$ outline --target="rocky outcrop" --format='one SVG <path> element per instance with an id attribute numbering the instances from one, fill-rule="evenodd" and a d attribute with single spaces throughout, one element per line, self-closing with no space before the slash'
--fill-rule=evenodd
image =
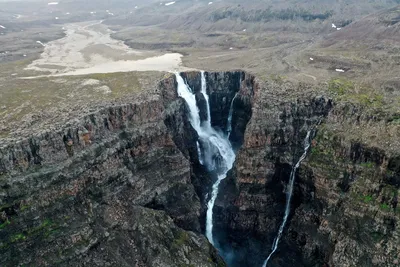
<path id="1" fill-rule="evenodd" d="M 282 220 L 286 198 L 284 190 L 289 178 L 292 164 L 296 162 L 303 152 L 304 139 L 308 130 L 315 128 L 328 113 L 332 106 L 332 102 L 328 99 L 321 97 L 314 97 L 310 99 L 300 100 L 294 103 L 290 102 L 273 103 L 269 106 L 259 100 L 263 92 L 259 89 L 254 97 L 253 116 L 246 130 L 243 147 L 238 151 L 235 166 L 222 186 L 217 205 L 218 215 L 216 221 L 220 233 L 224 233 L 220 242 L 234 244 L 225 248 L 229 251 L 233 251 L 236 256 L 231 266 L 261 266 L 269 252 L 278 229 Z M 296 261 L 296 255 L 289 255 Z M 286 263 L 290 266 L 285 256 Z"/>
<path id="2" fill-rule="evenodd" d="M 0 168 L 0 266 L 34 266 L 150 266 L 223 266 L 224 264 L 206 239 L 200 235 L 200 201 L 191 182 L 191 163 L 178 148 L 164 122 L 164 105 L 162 97 L 155 95 L 142 102 L 110 107 L 85 117 L 62 130 L 50 132 L 7 147 L 0 152 Z"/>
<path id="3" fill-rule="evenodd" d="M 211 123 L 214 128 L 220 131 L 227 133 L 228 129 L 228 117 L 231 110 L 232 115 L 230 139 L 235 147 L 239 148 L 243 142 L 244 134 L 247 125 L 251 117 L 254 93 L 259 85 L 254 76 L 244 72 L 239 71 L 235 72 L 205 72 L 206 88 L 210 103 Z M 159 90 L 165 101 L 166 111 L 165 123 L 173 135 L 173 139 L 183 154 L 187 155 L 192 163 L 193 172 L 192 177 L 192 182 L 200 199 L 202 204 L 201 215 L 201 224 L 203 232 L 205 225 L 205 215 L 212 185 L 217 178 L 215 173 L 209 171 L 199 163 L 197 143 L 198 138 L 197 134 L 191 126 L 188 117 L 188 109 L 184 101 L 178 97 L 175 89 L 177 85 L 174 75 L 162 81 Z M 206 101 L 201 91 L 201 73 L 197 72 L 180 73 L 183 78 L 195 94 L 200 116 L 204 122 L 207 117 L 207 108 Z"/>
<path id="4" fill-rule="evenodd" d="M 311 152 L 297 174 L 289 219 L 277 251 L 269 263 L 273 266 L 398 266 L 398 228 L 399 214 L 397 209 L 398 197 L 398 153 L 365 143 L 350 135 L 345 131 L 336 131 L 337 127 L 347 127 L 352 124 L 360 129 L 380 125 L 393 133 L 392 127 L 382 121 L 379 117 L 366 115 L 363 110 L 352 107 L 335 106 L 329 98 L 317 96 L 305 96 L 293 101 L 274 102 L 268 99 L 269 88 L 278 85 L 268 83 L 260 90 L 256 91 L 252 110 L 253 114 L 245 133 L 243 146 L 238 152 L 235 165 L 226 180 L 222 183 L 216 209 L 216 229 L 220 233 L 219 242 L 227 254 L 234 255 L 230 266 L 260 266 L 269 254 L 275 237 L 282 221 L 286 199 L 285 190 L 292 167 L 297 161 L 303 151 L 303 141 L 307 131 L 314 128 Z"/>
<path id="5" fill-rule="evenodd" d="M 225 266 L 224 262 L 203 236 L 206 205 L 216 175 L 200 164 L 198 156 L 197 135 L 189 122 L 187 105 L 177 96 L 175 76 L 171 75 L 161 82 L 155 94 L 135 103 L 109 107 L 72 122 L 61 130 L 55 130 L 0 149 L 0 266 L 7 266 L 206 266 Z M 304 138 L 311 129 L 312 147 L 297 173 L 290 214 L 278 249 L 270 261 L 271 266 L 316 266 L 320 267 L 347 266 L 399 266 L 399 216 L 398 197 L 400 186 L 400 156 L 398 152 L 398 126 L 381 114 L 370 114 L 357 106 L 334 103 L 330 98 L 309 93 L 305 85 L 282 84 L 278 81 L 262 83 L 250 74 L 239 71 L 226 72 L 205 72 L 213 126 L 226 134 L 230 131 L 230 139 L 237 153 L 235 165 L 221 184 L 214 211 L 214 236 L 219 252 L 230 266 L 260 266 L 271 251 L 271 247 L 283 217 L 286 199 L 285 189 L 293 166 L 303 152 Z M 207 117 L 205 99 L 201 92 L 201 72 L 188 72 L 181 74 L 195 94 L 202 121 Z M 376 139 L 366 133 L 370 127 Z M 231 130 L 227 121 L 231 112 Z M 286 93 L 302 91 L 297 96 Z"/>

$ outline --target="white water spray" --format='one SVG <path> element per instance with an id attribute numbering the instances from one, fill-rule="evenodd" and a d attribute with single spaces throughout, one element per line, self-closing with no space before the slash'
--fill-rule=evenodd
<path id="1" fill-rule="evenodd" d="M 282 224 L 281 224 L 277 235 L 273 242 L 272 251 L 264 262 L 263 267 L 266 267 L 268 262 L 277 249 L 280 240 L 286 223 L 290 212 L 290 207 L 293 190 L 294 183 L 296 172 L 299 167 L 301 163 L 305 158 L 306 156 L 311 143 L 310 142 L 310 135 L 311 131 L 308 131 L 306 137 L 304 141 L 304 152 L 296 164 L 292 169 L 290 176 L 287 192 L 286 199 L 286 204 L 285 211 Z"/>
<path id="2" fill-rule="evenodd" d="M 201 123 L 199 112 L 196 102 L 195 96 L 193 92 L 178 73 L 176 75 L 178 86 L 177 90 L 179 96 L 185 100 L 189 109 L 189 120 L 193 128 L 195 129 L 199 136 L 198 152 L 201 164 L 205 165 L 210 171 L 215 171 L 217 174 L 217 180 L 213 185 L 210 199 L 207 205 L 206 222 L 206 236 L 210 242 L 214 245 L 213 232 L 213 209 L 218 193 L 219 185 L 223 179 L 225 179 L 228 171 L 232 168 L 235 158 L 235 154 L 229 141 L 224 135 L 214 130 L 211 126 L 211 118 L 209 102 L 209 98 L 206 91 L 206 82 L 204 72 L 201 72 L 201 91 L 207 103 L 207 119 L 205 123 Z"/>
<path id="3" fill-rule="evenodd" d="M 207 87 L 205 75 L 204 71 L 201 71 L 201 92 L 203 95 L 206 101 L 207 114 L 206 127 L 212 128 L 211 127 L 211 117 L 209 101 L 209 97 L 206 90 Z"/>

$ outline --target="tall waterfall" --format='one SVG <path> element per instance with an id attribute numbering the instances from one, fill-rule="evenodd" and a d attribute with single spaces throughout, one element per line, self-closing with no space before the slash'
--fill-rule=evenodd
<path id="1" fill-rule="evenodd" d="M 229 141 L 223 134 L 216 131 L 211 125 L 211 116 L 209 102 L 209 98 L 206 91 L 206 82 L 204 72 L 201 72 L 201 91 L 207 103 L 207 120 L 202 123 L 200 119 L 199 110 L 197 106 L 194 92 L 189 87 L 178 73 L 176 75 L 178 85 L 177 89 L 178 95 L 186 101 L 189 109 L 189 120 L 193 128 L 195 129 L 199 136 L 199 141 L 197 144 L 200 163 L 205 166 L 211 171 L 215 171 L 217 174 L 217 180 L 213 185 L 210 199 L 207 204 L 206 223 L 206 236 L 210 242 L 214 245 L 213 232 L 213 209 L 218 193 L 219 186 L 221 181 L 226 178 L 227 173 L 232 167 L 235 160 L 235 154 Z"/>
<path id="2" fill-rule="evenodd" d="M 311 143 L 310 142 L 310 135 L 311 131 L 308 131 L 306 137 L 304 141 L 304 152 L 298 161 L 295 166 L 293 166 L 290 176 L 289 182 L 286 195 L 286 204 L 285 211 L 282 223 L 279 228 L 278 233 L 276 237 L 273 242 L 272 251 L 264 262 L 263 267 L 266 267 L 268 262 L 277 249 L 280 240 L 285 226 L 290 212 L 290 208 L 291 200 L 293 192 L 294 183 L 296 172 L 299 167 L 301 163 L 305 158 L 306 156 Z"/>
<path id="3" fill-rule="evenodd" d="M 201 92 L 204 97 L 206 101 L 207 114 L 206 127 L 211 128 L 211 117 L 209 101 L 209 97 L 206 90 L 207 86 L 206 82 L 205 75 L 204 71 L 201 71 Z"/>
<path id="4" fill-rule="evenodd" d="M 231 103 L 230 109 L 228 117 L 227 126 L 227 133 L 228 141 L 230 136 L 230 135 L 232 131 L 232 124 L 233 108 L 234 102 L 238 94 L 239 93 L 236 93 Z"/>

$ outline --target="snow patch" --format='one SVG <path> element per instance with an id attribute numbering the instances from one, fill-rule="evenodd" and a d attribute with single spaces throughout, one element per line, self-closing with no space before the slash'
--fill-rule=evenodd
<path id="1" fill-rule="evenodd" d="M 48 5 L 58 5 L 60 3 L 56 2 L 49 2 Z"/>
<path id="2" fill-rule="evenodd" d="M 6 27 L 2 25 L 0 25 L 0 28 L 5 29 L 6 29 Z"/>
<path id="3" fill-rule="evenodd" d="M 337 30 L 341 30 L 341 28 L 337 28 Z"/>
<path id="4" fill-rule="evenodd" d="M 336 72 L 342 72 L 340 73 L 346 72 L 342 69 L 336 69 Z"/>
<path id="5" fill-rule="evenodd" d="M 164 5 L 167 6 L 172 5 L 176 3 L 174 0 L 173 2 L 169 2 Z"/>
<path id="6" fill-rule="evenodd" d="M 332 24 L 332 28 L 337 28 L 337 27 L 333 22 Z"/>
<path id="7" fill-rule="evenodd" d="M 213 3 L 213 2 L 209 2 L 208 5 L 214 4 Z"/>
<path id="8" fill-rule="evenodd" d="M 310 60 L 313 61 L 315 59 L 311 57 L 310 56 Z"/>
<path id="9" fill-rule="evenodd" d="M 36 43 L 41 44 L 43 46 L 45 46 L 45 44 L 44 44 L 40 41 L 36 41 Z"/>

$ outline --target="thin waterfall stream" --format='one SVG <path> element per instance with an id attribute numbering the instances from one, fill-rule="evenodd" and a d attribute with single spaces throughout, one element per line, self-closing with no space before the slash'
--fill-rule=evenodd
<path id="1" fill-rule="evenodd" d="M 276 251 L 277 249 L 287 221 L 290 212 L 290 208 L 291 200 L 293 194 L 293 190 L 296 172 L 299 167 L 301 163 L 305 158 L 309 149 L 311 143 L 310 141 L 310 137 L 311 131 L 308 131 L 306 136 L 304 140 L 304 151 L 302 155 L 299 159 L 297 163 L 293 166 L 290 176 L 289 182 L 286 195 L 286 202 L 285 211 L 282 223 L 279 228 L 278 233 L 275 239 L 274 240 L 271 253 L 269 255 L 263 264 L 263 267 L 267 266 L 268 262 Z"/>
<path id="2" fill-rule="evenodd" d="M 236 93 L 231 103 L 230 108 L 229 114 L 228 117 L 227 126 L 227 130 L 228 136 L 227 134 L 228 140 L 232 131 L 232 124 L 233 108 L 234 102 L 238 94 L 239 93 Z"/>
<path id="3" fill-rule="evenodd" d="M 209 171 L 215 171 L 217 175 L 217 179 L 213 184 L 210 198 L 207 204 L 206 221 L 206 236 L 211 244 L 215 245 L 215 241 L 213 235 L 213 210 L 221 181 L 226 178 L 228 172 L 232 167 L 235 160 L 235 154 L 231 144 L 227 135 L 217 131 L 211 126 L 211 118 L 209 98 L 206 89 L 207 86 L 204 72 L 202 70 L 201 75 L 201 91 L 207 103 L 207 117 L 206 121 L 201 122 L 200 115 L 200 111 L 197 105 L 194 91 L 187 85 L 179 73 L 176 73 L 178 95 L 184 99 L 189 109 L 189 120 L 192 126 L 198 134 L 199 138 L 197 145 L 199 158 L 202 165 L 206 166 Z M 228 129 L 232 128 L 230 124 L 232 120 L 232 109 L 229 112 L 228 125 Z"/>

